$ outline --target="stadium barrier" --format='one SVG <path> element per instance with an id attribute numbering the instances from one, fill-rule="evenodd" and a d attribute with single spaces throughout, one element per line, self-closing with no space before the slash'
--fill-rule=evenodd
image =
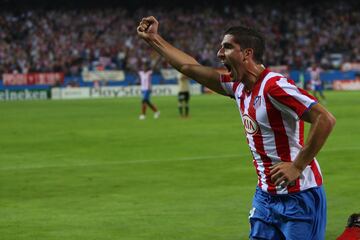
<path id="1" fill-rule="evenodd" d="M 122 79 L 121 73 L 117 72 L 119 80 L 106 80 L 98 82 L 92 82 L 86 81 L 80 76 L 71 76 L 65 77 L 61 74 L 52 73 L 46 74 L 11 74 L 3 75 L 5 80 L 0 82 L 0 101 L 23 100 L 65 99 L 97 98 L 102 97 L 115 97 L 140 96 L 141 92 L 138 82 L 134 74 L 125 74 L 124 79 Z M 348 71 L 329 70 L 322 73 L 321 76 L 325 89 L 336 90 L 360 90 L 360 69 L 352 69 Z M 154 74 L 152 79 L 154 96 L 177 95 L 177 82 L 174 71 L 166 71 L 161 74 Z M 296 82 L 299 87 L 308 88 L 310 75 L 306 72 L 300 71 L 289 71 L 287 75 Z M 210 93 L 206 88 L 201 88 L 195 81 L 191 80 L 193 94 Z"/>
<path id="2" fill-rule="evenodd" d="M 58 86 L 65 86 L 72 85 L 92 87 L 95 82 L 101 82 L 108 86 L 126 86 L 135 85 L 138 81 L 136 75 L 131 73 L 126 73 L 122 71 L 109 71 L 88 72 L 82 76 L 65 76 L 61 73 L 42 73 L 20 74 L 3 74 L 0 83 L 0 90 L 7 87 L 20 86 L 24 88 L 28 86 L 46 85 L 51 86 L 57 85 Z M 328 70 L 321 73 L 321 78 L 327 85 L 330 89 L 334 80 L 355 80 L 356 76 L 360 73 L 360 69 L 353 69 L 346 71 Z M 161 84 L 175 84 L 177 83 L 175 71 L 171 69 L 163 69 L 160 74 L 155 72 L 152 77 L 152 82 L 154 85 Z M 287 76 L 294 80 L 296 82 L 303 80 L 307 83 L 310 79 L 309 72 L 296 70 L 287 71 L 279 66 L 274 66 L 270 68 Z"/>
<path id="3" fill-rule="evenodd" d="M 333 89 L 336 90 L 360 90 L 360 79 L 358 80 L 335 80 L 333 83 Z"/>
<path id="4" fill-rule="evenodd" d="M 118 86 L 120 87 L 112 86 L 106 86 L 102 87 L 85 87 L 63 88 L 52 88 L 51 93 L 51 99 L 57 100 L 58 99 L 76 99 L 99 98 L 111 98 L 128 97 L 141 96 L 141 90 L 140 86 L 124 86 L 126 87 Z M 167 84 L 161 85 L 153 86 L 152 93 L 153 96 L 176 96 L 178 93 L 178 86 L 173 84 Z M 198 95 L 202 93 L 201 86 L 198 84 L 191 84 L 191 94 Z"/>
<path id="5" fill-rule="evenodd" d="M 0 91 L 0 101 L 9 101 L 28 100 L 45 100 L 50 99 L 50 92 L 49 90 L 39 89 L 29 89 L 17 90 L 13 90 L 5 89 L 7 90 Z"/>

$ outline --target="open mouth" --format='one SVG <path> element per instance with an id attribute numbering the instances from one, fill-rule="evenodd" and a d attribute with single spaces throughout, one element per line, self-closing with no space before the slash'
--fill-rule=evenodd
<path id="1" fill-rule="evenodd" d="M 231 68 L 230 65 L 229 65 L 225 63 L 224 64 L 225 68 L 227 69 L 229 73 L 231 72 Z"/>
<path id="2" fill-rule="evenodd" d="M 224 65 L 231 77 L 233 77 L 232 72 L 231 66 L 229 64 L 223 63 Z"/>

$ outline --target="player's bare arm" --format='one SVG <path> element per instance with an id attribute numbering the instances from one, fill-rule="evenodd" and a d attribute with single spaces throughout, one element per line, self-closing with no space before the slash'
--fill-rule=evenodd
<path id="1" fill-rule="evenodd" d="M 274 166 L 270 173 L 272 176 L 271 178 L 275 185 L 286 185 L 298 178 L 306 167 L 311 162 L 321 149 L 334 126 L 336 121 L 334 116 L 323 107 L 320 104 L 316 104 L 308 111 L 302 116 L 302 120 L 310 123 L 311 125 L 306 143 L 305 144 L 298 154 L 295 160 L 291 163 L 283 162 Z"/>
<path id="2" fill-rule="evenodd" d="M 220 74 L 215 70 L 213 68 L 200 65 L 194 58 L 173 46 L 161 37 L 158 33 L 158 28 L 159 24 L 157 20 L 152 16 L 141 19 L 139 25 L 137 28 L 137 32 L 139 36 L 143 39 L 154 49 L 170 63 L 173 67 L 187 76 L 195 80 L 201 84 L 214 91 L 218 93 L 223 95 L 227 95 L 221 85 L 219 80 Z"/>

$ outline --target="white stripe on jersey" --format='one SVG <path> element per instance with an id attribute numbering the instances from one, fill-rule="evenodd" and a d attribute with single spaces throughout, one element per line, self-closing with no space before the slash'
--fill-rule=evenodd
<path id="1" fill-rule="evenodd" d="M 233 96 L 234 94 L 232 87 L 232 85 L 228 84 L 224 85 L 223 86 L 223 87 L 225 91 L 228 95 Z"/>
<path id="2" fill-rule="evenodd" d="M 264 78 L 262 81 L 260 88 L 259 93 L 263 94 L 265 86 L 266 86 L 266 84 L 268 81 L 269 80 L 275 77 L 284 77 L 281 74 L 272 72 L 269 72 Z"/>
<path id="3" fill-rule="evenodd" d="M 308 107 L 314 102 L 314 100 L 305 95 L 300 92 L 298 88 L 294 85 L 289 83 L 286 78 L 282 78 L 275 83 L 280 87 L 290 96 L 296 99 L 297 101 L 302 103 Z M 289 110 L 285 108 L 282 110 L 286 111 Z M 299 116 L 296 118 L 299 119 Z M 281 108 L 280 111 L 282 111 Z M 291 115 L 293 114 L 291 113 L 290 113 Z"/>
<path id="4" fill-rule="evenodd" d="M 301 184 L 300 185 L 300 190 L 305 190 L 312 187 L 316 187 L 317 185 L 315 179 L 315 175 L 313 171 L 312 171 L 310 166 L 307 166 L 302 173 L 302 174 L 300 177 Z M 314 161 L 320 173 L 320 175 L 322 175 L 321 172 L 320 167 L 316 159 Z"/>
<path id="5" fill-rule="evenodd" d="M 297 112 L 295 112 L 290 108 L 285 105 L 282 104 L 276 100 L 271 96 L 270 95 L 268 96 L 274 106 L 275 107 L 280 111 L 282 111 L 295 119 L 298 119 L 298 117 L 296 113 Z"/>
<path id="6" fill-rule="evenodd" d="M 253 162 L 257 170 L 257 173 L 259 174 L 258 183 L 258 184 L 265 192 L 268 187 L 268 185 L 266 181 L 265 168 L 265 167 L 262 161 L 258 161 L 255 159 L 261 159 L 260 155 L 255 151 L 252 151 L 253 157 L 254 157 Z M 260 183 L 261 181 L 261 185 Z"/>

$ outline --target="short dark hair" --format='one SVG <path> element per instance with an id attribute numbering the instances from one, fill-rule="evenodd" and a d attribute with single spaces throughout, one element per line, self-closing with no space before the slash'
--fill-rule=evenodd
<path id="1" fill-rule="evenodd" d="M 228 34 L 234 36 L 235 40 L 236 43 L 240 44 L 241 48 L 249 48 L 253 49 L 254 53 L 254 60 L 258 63 L 263 63 L 263 56 L 265 49 L 265 39 L 263 35 L 258 31 L 252 28 L 247 27 L 243 26 L 235 26 L 231 27 L 225 31 L 225 35 Z"/>

